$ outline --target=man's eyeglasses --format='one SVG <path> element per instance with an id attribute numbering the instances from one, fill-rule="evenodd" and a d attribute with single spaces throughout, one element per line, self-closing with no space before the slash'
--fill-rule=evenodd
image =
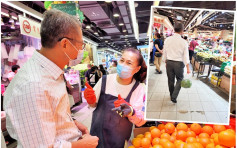
<path id="1" fill-rule="evenodd" d="M 65 37 L 61 37 L 63 38 L 59 38 L 58 41 L 60 41 L 64 38 L 68 39 L 69 40 L 75 41 L 80 44 L 82 44 L 82 50 L 85 50 L 86 43 L 79 41 L 76 40 L 71 38 Z"/>

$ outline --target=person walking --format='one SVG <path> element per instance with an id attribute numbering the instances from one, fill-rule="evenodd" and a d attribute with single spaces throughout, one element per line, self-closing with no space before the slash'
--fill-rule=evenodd
<path id="1" fill-rule="evenodd" d="M 183 28 L 184 28 L 183 24 L 177 22 L 174 28 L 175 32 L 173 36 L 168 37 L 165 41 L 164 46 L 164 59 L 166 62 L 166 66 L 168 81 L 169 90 L 170 94 L 171 100 L 173 103 L 177 103 L 177 99 L 179 92 L 181 88 L 181 82 L 184 76 L 184 68 L 186 64 L 188 75 L 190 72 L 189 63 L 189 59 L 188 46 L 187 41 L 180 37 L 183 33 Z M 175 77 L 177 80 L 175 87 L 174 85 L 175 81 Z"/>
<path id="2" fill-rule="evenodd" d="M 189 58 L 190 62 L 192 59 L 193 53 L 194 55 L 194 50 L 196 47 L 196 46 L 200 45 L 197 43 L 197 39 L 199 38 L 196 38 L 190 42 L 189 49 Z"/>
<path id="3" fill-rule="evenodd" d="M 155 36 L 156 39 L 154 43 L 154 48 L 156 49 L 155 52 L 155 58 L 154 63 L 156 66 L 156 70 L 158 74 L 162 74 L 162 71 L 160 69 L 162 58 L 163 50 L 162 52 L 163 46 L 163 42 L 162 42 L 160 34 L 157 33 Z"/>

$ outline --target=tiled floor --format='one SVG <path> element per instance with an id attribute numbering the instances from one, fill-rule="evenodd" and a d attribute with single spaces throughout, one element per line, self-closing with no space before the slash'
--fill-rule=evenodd
<path id="1" fill-rule="evenodd" d="M 185 75 L 185 78 L 190 78 L 192 81 L 192 87 L 188 89 L 182 88 L 177 99 L 177 103 L 175 104 L 170 101 L 168 86 L 168 81 L 165 67 L 165 63 L 162 63 L 161 69 L 163 73 L 161 74 L 156 74 L 155 70 L 155 66 L 150 66 L 149 69 L 148 90 L 147 105 L 146 114 L 146 118 L 150 120 L 152 119 L 163 120 L 177 120 L 188 121 L 218 123 L 228 123 L 227 119 L 229 113 L 228 108 L 229 110 L 229 105 L 227 101 L 224 100 L 229 97 L 226 95 L 225 99 L 220 96 L 211 88 L 203 82 L 196 78 L 195 74 L 193 78 L 191 75 Z"/>

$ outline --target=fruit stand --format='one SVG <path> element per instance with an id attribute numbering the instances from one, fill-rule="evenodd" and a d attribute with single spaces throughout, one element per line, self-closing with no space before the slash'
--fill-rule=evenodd
<path id="1" fill-rule="evenodd" d="M 230 125 L 214 125 L 210 124 L 186 123 L 173 123 L 159 122 L 158 126 L 154 126 L 141 128 L 134 128 L 134 137 L 131 141 L 131 145 L 127 148 L 228 148 L 236 146 L 236 131 L 235 127 L 236 123 L 235 119 L 235 115 L 231 115 L 230 120 Z"/>
<path id="2" fill-rule="evenodd" d="M 211 79 L 211 83 L 215 86 L 219 86 L 228 92 L 229 92 L 230 77 L 231 69 L 231 64 L 232 58 L 231 53 L 232 55 L 231 43 L 226 41 L 221 44 L 217 46 L 211 46 L 209 42 L 205 41 L 200 44 L 200 45 L 196 47 L 194 51 L 194 55 L 191 62 L 193 66 L 193 77 L 196 72 L 197 74 L 197 78 L 203 77 L 208 78 L 212 72 Z M 206 75 L 203 74 L 206 73 Z"/>

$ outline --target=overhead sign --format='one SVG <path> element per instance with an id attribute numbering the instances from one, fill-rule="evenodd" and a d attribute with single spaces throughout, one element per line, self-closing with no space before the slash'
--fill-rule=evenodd
<path id="1" fill-rule="evenodd" d="M 42 38 L 40 36 L 40 28 L 41 24 L 32 20 L 27 18 L 20 15 L 19 18 L 20 28 L 21 34 L 29 36 L 36 38 L 40 38 L 38 39 Z"/>

